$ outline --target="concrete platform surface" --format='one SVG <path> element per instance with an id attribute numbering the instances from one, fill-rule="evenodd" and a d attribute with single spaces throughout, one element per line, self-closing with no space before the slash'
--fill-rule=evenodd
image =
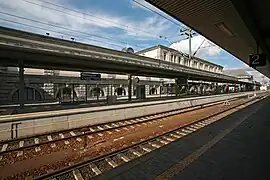
<path id="1" fill-rule="evenodd" d="M 240 180 L 269 179 L 270 155 L 270 97 L 269 97 L 250 106 L 230 115 L 215 123 L 199 130 L 185 137 L 166 146 L 156 150 L 109 172 L 97 177 L 97 179 L 128 180 L 151 179 L 172 179 L 179 180 L 183 179 L 188 180 Z"/>

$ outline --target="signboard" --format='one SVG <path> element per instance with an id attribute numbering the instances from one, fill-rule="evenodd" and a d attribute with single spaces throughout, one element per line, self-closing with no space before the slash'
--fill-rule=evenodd
<path id="1" fill-rule="evenodd" d="M 96 73 L 82 72 L 81 72 L 80 76 L 81 80 L 87 80 L 100 81 L 101 79 L 101 74 Z"/>
<path id="2" fill-rule="evenodd" d="M 250 54 L 249 57 L 249 65 L 252 67 L 261 66 L 265 66 L 266 64 L 266 55 L 263 53 L 259 53 L 261 54 Z"/>

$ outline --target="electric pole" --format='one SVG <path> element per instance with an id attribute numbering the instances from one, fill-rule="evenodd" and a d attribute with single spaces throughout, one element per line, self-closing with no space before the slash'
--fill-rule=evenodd
<path id="1" fill-rule="evenodd" d="M 191 42 L 192 34 L 192 30 L 190 27 L 188 30 L 189 44 L 189 58 L 191 61 Z"/>
<path id="2" fill-rule="evenodd" d="M 188 37 L 185 39 L 189 39 L 189 55 L 188 53 L 189 57 L 189 63 L 190 63 L 191 57 L 192 59 L 191 44 L 191 40 L 194 34 L 195 35 L 196 33 L 191 31 L 193 30 L 189 27 L 185 29 L 180 29 L 180 34 L 177 36 L 181 36 L 185 35 Z M 180 40 L 176 41 L 171 43 L 171 44 L 182 41 Z M 189 64 L 187 64 L 189 65 L 191 65 Z"/>
<path id="3" fill-rule="evenodd" d="M 188 37 L 189 41 L 189 60 L 191 60 L 192 56 L 191 47 L 191 40 L 193 36 L 195 33 L 191 31 L 193 30 L 189 27 L 189 28 L 183 30 L 183 29 L 180 30 L 180 34 L 181 32 L 180 36 L 185 35 Z M 190 61 L 188 62 L 190 63 Z"/>

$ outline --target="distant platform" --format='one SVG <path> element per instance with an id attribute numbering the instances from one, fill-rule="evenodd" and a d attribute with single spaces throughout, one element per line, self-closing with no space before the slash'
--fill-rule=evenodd
<path id="1" fill-rule="evenodd" d="M 19 109 L 19 104 L 14 104 L 0 105 L 0 116 L 3 115 L 7 115 L 25 113 L 38 112 L 45 111 L 60 110 L 69 109 L 80 108 L 89 107 L 102 106 L 109 105 L 107 102 L 106 97 L 99 97 L 98 99 L 96 98 L 90 98 L 86 101 L 66 101 L 61 103 L 56 101 L 52 102 L 29 103 L 26 103 L 24 109 Z M 130 102 L 128 101 L 128 97 L 126 96 L 118 97 L 117 100 L 116 104 L 134 103 L 139 102 L 155 101 L 162 100 L 179 98 L 194 97 L 199 96 L 192 94 L 188 95 L 184 94 L 180 96 L 177 96 L 173 94 L 169 94 L 167 95 L 151 95 L 146 97 L 146 99 L 138 99 L 137 100 L 135 96 L 132 97 L 132 101 Z"/>

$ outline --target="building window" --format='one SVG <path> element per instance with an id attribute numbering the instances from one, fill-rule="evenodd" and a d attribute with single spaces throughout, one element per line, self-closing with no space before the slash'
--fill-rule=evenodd
<path id="1" fill-rule="evenodd" d="M 171 56 L 170 61 L 173 62 L 173 59 L 174 55 L 172 53 Z"/>
<path id="2" fill-rule="evenodd" d="M 181 57 L 180 62 L 180 64 L 184 64 L 184 57 Z"/>
<path id="3" fill-rule="evenodd" d="M 180 64 L 180 57 L 178 56 L 175 57 L 176 61 L 175 59 L 176 63 Z"/>
<path id="4" fill-rule="evenodd" d="M 192 62 L 192 67 L 195 68 L 196 68 L 197 62 L 193 61 Z"/>
<path id="5" fill-rule="evenodd" d="M 166 58 L 167 54 L 165 51 L 163 54 L 163 58 L 166 62 Z"/>
<path id="6" fill-rule="evenodd" d="M 27 101 L 39 101 L 43 100 L 41 95 L 40 92 L 35 89 L 36 88 L 30 87 L 24 87 L 24 100 Z M 19 89 L 17 89 L 12 95 L 12 100 L 16 102 L 18 102 L 20 98 L 19 99 L 20 94 L 19 93 Z"/>
<path id="7" fill-rule="evenodd" d="M 190 66 L 190 62 L 191 63 L 189 59 L 187 59 L 187 66 Z"/>
<path id="8" fill-rule="evenodd" d="M 222 68 L 219 68 L 219 72 L 222 72 Z"/>
<path id="9" fill-rule="evenodd" d="M 187 66 L 187 59 L 184 59 L 184 65 Z"/>
<path id="10" fill-rule="evenodd" d="M 203 69 L 203 63 L 200 63 L 200 69 Z"/>

